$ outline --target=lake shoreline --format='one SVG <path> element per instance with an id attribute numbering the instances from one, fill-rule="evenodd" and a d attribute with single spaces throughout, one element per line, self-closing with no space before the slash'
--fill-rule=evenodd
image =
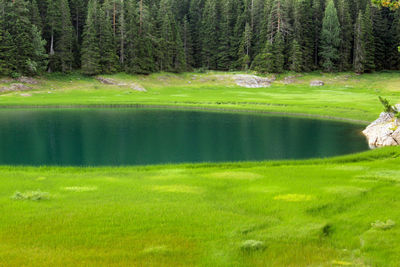
<path id="1" fill-rule="evenodd" d="M 222 108 L 213 107 L 201 106 L 203 105 L 197 106 L 167 105 L 125 104 L 87 104 L 83 105 L 75 104 L 70 105 L 0 105 L 0 110 L 5 109 L 87 109 L 85 108 L 94 109 L 102 109 L 100 108 L 109 109 L 129 108 L 136 109 L 149 109 L 182 110 L 207 111 L 227 113 L 248 113 L 272 115 L 279 115 L 287 117 L 297 117 L 302 118 L 326 120 L 351 123 L 356 124 L 363 125 L 367 125 L 371 122 L 367 121 L 333 116 L 320 115 L 308 113 L 285 112 L 261 110 L 254 109 L 238 108 L 228 108 L 220 107 Z"/>

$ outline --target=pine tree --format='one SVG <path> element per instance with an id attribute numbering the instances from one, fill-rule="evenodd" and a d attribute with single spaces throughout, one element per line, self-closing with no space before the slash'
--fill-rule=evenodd
<path id="1" fill-rule="evenodd" d="M 46 27 L 49 34 L 49 39 L 50 48 L 49 55 L 49 72 L 54 71 L 59 71 L 66 72 L 71 70 L 74 61 L 72 49 L 73 49 L 74 35 L 70 14 L 69 4 L 67 0 L 50 0 L 47 11 L 47 20 Z"/>
<path id="2" fill-rule="evenodd" d="M 322 66 L 325 71 L 331 72 L 337 69 L 337 63 L 339 58 L 340 36 L 340 26 L 338 18 L 337 13 L 333 0 L 329 0 L 326 8 L 322 26 L 321 39 L 320 54 L 322 61 Z"/>
<path id="3" fill-rule="evenodd" d="M 266 41 L 265 46 L 262 52 L 258 54 L 252 63 L 251 69 L 261 73 L 271 73 L 275 72 L 275 63 L 274 48 L 273 44 L 269 41 Z"/>
<path id="4" fill-rule="evenodd" d="M 184 50 L 186 65 L 186 69 L 189 71 L 194 64 L 193 53 L 193 47 L 191 30 L 187 15 L 185 15 L 183 20 L 182 31 L 182 38 Z"/>
<path id="5" fill-rule="evenodd" d="M 363 42 L 365 49 L 365 57 L 364 68 L 365 72 L 370 72 L 375 70 L 375 45 L 373 33 L 373 27 L 369 3 L 366 7 L 362 22 L 362 28 Z"/>
<path id="6" fill-rule="evenodd" d="M 349 6 L 347 0 L 338 0 L 338 16 L 340 24 L 340 38 L 341 40 L 339 52 L 340 52 L 339 69 L 341 71 L 345 71 L 350 69 L 351 63 L 351 56 L 352 38 L 353 40 L 352 31 L 352 23 L 350 15 Z"/>
<path id="7" fill-rule="evenodd" d="M 297 72 L 301 72 L 303 68 L 303 57 L 300 44 L 298 43 L 296 39 L 292 42 L 292 44 L 290 56 L 290 70 Z"/>
<path id="8" fill-rule="evenodd" d="M 365 69 L 364 67 L 365 57 L 365 48 L 363 40 L 363 32 L 362 28 L 363 20 L 363 15 L 361 11 L 360 11 L 356 21 L 354 32 L 354 52 L 353 67 L 355 72 L 359 74 L 363 73 Z"/>
<path id="9" fill-rule="evenodd" d="M 9 58 L 14 74 L 18 74 L 33 75 L 38 73 L 44 67 L 45 61 L 39 56 L 42 49 L 43 42 L 36 42 L 41 38 L 37 29 L 30 21 L 30 15 L 28 3 L 23 0 L 16 0 L 10 4 L 6 17 L 6 25 L 10 38 L 6 32 L 5 37 L 7 44 L 12 40 L 11 44 L 12 50 L 8 52 L 11 57 Z"/>
<path id="10" fill-rule="evenodd" d="M 383 9 L 373 8 L 372 7 L 371 11 L 373 26 L 374 46 L 375 50 L 374 52 L 375 62 L 374 62 L 377 70 L 381 70 L 385 68 L 387 64 L 387 56 L 386 54 L 388 45 L 387 42 L 387 36 L 389 32 L 388 21 L 386 17 Z"/>
<path id="11" fill-rule="evenodd" d="M 117 69 L 118 56 L 117 56 L 113 38 L 113 34 L 111 22 L 110 18 L 106 16 L 106 14 L 103 7 L 98 6 L 98 23 L 99 21 L 98 27 L 99 45 L 99 49 L 101 57 L 100 61 L 101 69 L 101 73 L 114 73 Z"/>
<path id="12" fill-rule="evenodd" d="M 314 61 L 314 67 L 316 68 L 319 66 L 319 62 L 320 58 L 319 59 L 320 45 L 320 36 L 322 28 L 323 10 L 323 5 L 320 0 L 313 0 L 312 10 L 313 14 L 313 35 L 314 39 L 313 44 L 314 42 L 314 53 L 313 57 Z"/>
<path id="13" fill-rule="evenodd" d="M 220 12 L 219 5 L 219 1 L 215 0 L 206 0 L 204 10 L 201 27 L 202 51 L 202 56 L 203 66 L 209 69 L 216 69 L 217 67 L 218 38 L 219 30 L 219 16 Z"/>
<path id="14" fill-rule="evenodd" d="M 32 0 L 30 3 L 30 7 L 29 8 L 31 15 L 30 20 L 32 24 L 36 26 L 37 30 L 42 31 L 43 27 L 42 19 L 39 12 L 38 6 L 36 0 Z"/>
<path id="15" fill-rule="evenodd" d="M 192 39 L 193 55 L 193 62 L 194 60 L 193 66 L 197 68 L 202 66 L 203 62 L 202 57 L 202 41 L 201 37 L 202 31 L 201 26 L 202 28 L 202 16 L 204 4 L 204 0 L 191 0 L 188 14 L 188 18 L 189 22 L 191 35 Z"/>
<path id="16" fill-rule="evenodd" d="M 301 0 L 296 3 L 294 13 L 294 37 L 300 48 L 302 56 L 301 63 L 303 71 L 311 71 L 314 66 L 313 53 L 314 55 L 314 34 L 313 30 L 312 9 L 312 0 Z"/>
<path id="17" fill-rule="evenodd" d="M 6 18 L 5 10 L 5 6 L 0 6 L 0 61 L 0 75 L 3 75 L 8 76 L 12 74 L 13 69 L 17 68 L 12 64 L 13 62 L 13 57 L 14 53 L 15 53 L 11 35 L 9 33 L 6 28 L 6 23 L 4 19 L 5 18 Z M 1 1 L 0 4 L 2 4 Z"/>
<path id="18" fill-rule="evenodd" d="M 239 60 L 241 64 L 242 68 L 242 70 L 247 70 L 250 66 L 250 52 L 252 37 L 252 32 L 251 27 L 249 23 L 246 23 L 245 31 L 244 31 L 241 44 L 239 51 Z"/>
<path id="19" fill-rule="evenodd" d="M 282 73 L 284 70 L 284 66 L 285 60 L 283 52 L 284 52 L 284 41 L 283 36 L 281 32 L 278 32 L 275 37 L 273 45 L 274 57 L 274 62 L 275 72 L 278 73 Z"/>
<path id="20" fill-rule="evenodd" d="M 85 26 L 83 34 L 82 53 L 82 73 L 89 75 L 95 75 L 101 73 L 101 66 L 100 61 L 101 59 L 99 43 L 98 33 L 96 25 L 98 25 L 98 16 L 97 11 L 98 9 L 97 4 L 98 6 L 97 0 L 90 0 L 88 6 L 88 12 Z"/>

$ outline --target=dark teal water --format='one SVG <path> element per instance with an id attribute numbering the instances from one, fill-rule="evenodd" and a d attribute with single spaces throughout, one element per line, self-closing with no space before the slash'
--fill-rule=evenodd
<path id="1" fill-rule="evenodd" d="M 193 162 L 254 161 L 280 159 L 301 159 L 319 157 L 327 157 L 368 150 L 365 138 L 359 134 L 363 126 L 329 121 L 260 115 L 161 110 L 121 109 L 28 109 L 24 110 L 0 110 L 0 165 L 72 165 L 76 166 L 129 165 Z"/>

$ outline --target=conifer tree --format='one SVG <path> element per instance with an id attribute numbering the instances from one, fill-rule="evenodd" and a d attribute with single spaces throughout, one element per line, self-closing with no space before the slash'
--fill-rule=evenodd
<path id="1" fill-rule="evenodd" d="M 363 20 L 363 15 L 361 11 L 359 11 L 359 14 L 357 18 L 354 30 L 354 52 L 353 67 L 355 72 L 359 74 L 363 73 L 365 69 L 364 67 L 365 57 L 365 48 L 363 40 L 363 32 L 362 28 Z"/>
<path id="2" fill-rule="evenodd" d="M 89 75 L 95 75 L 101 73 L 101 66 L 100 62 L 101 58 L 100 51 L 98 33 L 96 25 L 98 25 L 98 16 L 97 11 L 98 9 L 97 4 L 98 6 L 97 0 L 90 0 L 88 6 L 88 12 L 85 26 L 83 34 L 82 53 L 82 73 Z"/>
<path id="3" fill-rule="evenodd" d="M 298 43 L 296 39 L 292 42 L 292 44 L 290 56 L 290 70 L 297 72 L 301 72 L 303 68 L 303 57 L 300 44 Z"/>
<path id="4" fill-rule="evenodd" d="M 66 72 L 71 70 L 74 58 L 73 57 L 73 51 L 72 53 L 74 39 L 71 19 L 69 5 L 67 0 L 50 0 L 47 11 L 47 31 L 49 32 L 50 38 L 49 42 L 50 46 L 49 55 L 49 72 L 54 71 L 59 71 Z"/>
<path id="5" fill-rule="evenodd" d="M 106 16 L 106 14 L 103 7 L 98 6 L 98 23 L 99 48 L 101 59 L 100 58 L 101 72 L 104 73 L 114 73 L 117 69 L 118 56 L 117 56 L 113 38 L 113 34 L 111 22 L 110 18 Z"/>
<path id="6" fill-rule="evenodd" d="M 337 69 L 337 63 L 339 58 L 340 36 L 340 26 L 338 18 L 337 13 L 333 0 L 328 0 L 327 6 L 325 10 L 325 13 L 322 26 L 321 39 L 320 55 L 322 60 L 322 66 L 325 71 L 331 72 Z"/>
<path id="7" fill-rule="evenodd" d="M 24 0 L 16 0 L 8 7 L 6 19 L 6 26 L 11 39 L 6 32 L 5 38 L 7 43 L 12 39 L 12 44 L 11 42 L 12 50 L 8 52 L 11 57 L 6 60 L 11 60 L 11 64 L 13 69 L 12 72 L 16 74 L 33 75 L 38 73 L 42 69 L 45 62 L 39 55 L 42 48 L 43 42 L 34 42 L 41 38 L 38 30 L 30 21 L 29 4 Z"/>
<path id="8" fill-rule="evenodd" d="M 209 69 L 216 69 L 217 65 L 218 38 L 219 30 L 219 11 L 220 13 L 219 5 L 219 1 L 215 0 L 206 0 L 204 10 L 201 27 L 202 51 L 202 56 L 203 66 Z"/>
<path id="9" fill-rule="evenodd" d="M 182 39 L 183 43 L 186 66 L 187 71 L 188 69 L 189 71 L 194 64 L 193 53 L 193 47 L 191 30 L 187 15 L 185 15 L 183 20 L 182 31 Z"/>
<path id="10" fill-rule="evenodd" d="M 351 64 L 352 38 L 353 40 L 352 33 L 352 25 L 349 8 L 348 1 L 346 0 L 338 0 L 338 16 L 341 28 L 340 33 L 340 40 L 341 38 L 339 53 L 340 51 L 339 70 L 341 71 L 345 71 L 350 69 Z"/>
<path id="11" fill-rule="evenodd" d="M 314 61 L 314 67 L 317 68 L 319 64 L 320 37 L 321 32 L 322 28 L 322 21 L 324 12 L 323 11 L 323 5 L 321 1 L 322 0 L 313 0 L 312 10 L 313 14 L 313 28 L 314 36 L 313 34 L 314 40 L 314 53 L 313 57 Z"/>
<path id="12" fill-rule="evenodd" d="M 265 46 L 262 52 L 257 55 L 252 64 L 251 68 L 256 71 L 258 72 L 265 73 L 271 73 L 275 72 L 275 61 L 274 48 L 273 44 L 269 41 L 266 41 Z"/>
<path id="13" fill-rule="evenodd" d="M 312 71 L 314 64 L 313 56 L 314 52 L 314 37 L 312 15 L 312 0 L 301 0 L 296 2 L 294 13 L 294 37 L 298 45 L 300 45 L 301 54 L 302 54 L 301 64 L 301 68 L 305 71 Z"/>
<path id="14" fill-rule="evenodd" d="M 36 0 L 32 0 L 30 3 L 30 8 L 29 8 L 31 15 L 30 19 L 32 24 L 36 26 L 37 30 L 42 31 L 43 27 L 42 19 L 40 15 L 38 7 L 37 2 Z"/>
<path id="15" fill-rule="evenodd" d="M 204 0 L 191 0 L 189 9 L 188 13 L 188 17 L 193 45 L 192 44 L 193 50 L 193 59 L 194 63 L 193 66 L 197 68 L 202 66 L 203 63 L 202 58 L 202 41 L 201 37 L 202 33 L 202 19 L 204 4 Z"/>
<path id="16" fill-rule="evenodd" d="M 365 49 L 365 55 L 364 68 L 365 72 L 370 72 L 375 70 L 375 45 L 373 33 L 373 27 L 371 14 L 370 7 L 369 3 L 366 7 L 362 22 L 362 30 L 363 42 Z"/>
<path id="17" fill-rule="evenodd" d="M 6 24 L 7 24 L 4 19 L 6 16 L 5 11 L 5 7 L 1 5 L 0 14 L 0 75 L 6 75 L 8 76 L 12 74 L 13 69 L 17 68 L 13 65 L 13 56 L 15 52 L 14 50 L 15 50 L 12 42 L 12 38 L 6 28 Z"/>
<path id="18" fill-rule="evenodd" d="M 241 45 L 239 51 L 239 59 L 241 66 L 242 70 L 247 70 L 250 66 L 251 61 L 250 60 L 250 52 L 252 37 L 252 32 L 251 27 L 249 23 L 246 23 L 245 30 L 243 34 Z"/>
<path id="19" fill-rule="evenodd" d="M 283 36 L 281 32 L 278 32 L 275 37 L 273 44 L 274 58 L 274 65 L 275 69 L 274 69 L 276 73 L 282 73 L 284 70 L 285 57 L 284 56 L 284 41 Z"/>

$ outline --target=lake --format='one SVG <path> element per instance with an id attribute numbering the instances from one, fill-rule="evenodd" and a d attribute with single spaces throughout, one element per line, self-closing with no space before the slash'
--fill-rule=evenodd
<path id="1" fill-rule="evenodd" d="M 360 133 L 364 126 L 347 123 L 322 120 L 254 114 L 206 112 L 147 109 L 101 109 L 0 109 L 0 165 L 11 165 L 103 166 L 138 165 L 195 162 L 256 161 L 283 159 L 300 159 L 336 156 L 368 150 L 367 141 Z"/>

